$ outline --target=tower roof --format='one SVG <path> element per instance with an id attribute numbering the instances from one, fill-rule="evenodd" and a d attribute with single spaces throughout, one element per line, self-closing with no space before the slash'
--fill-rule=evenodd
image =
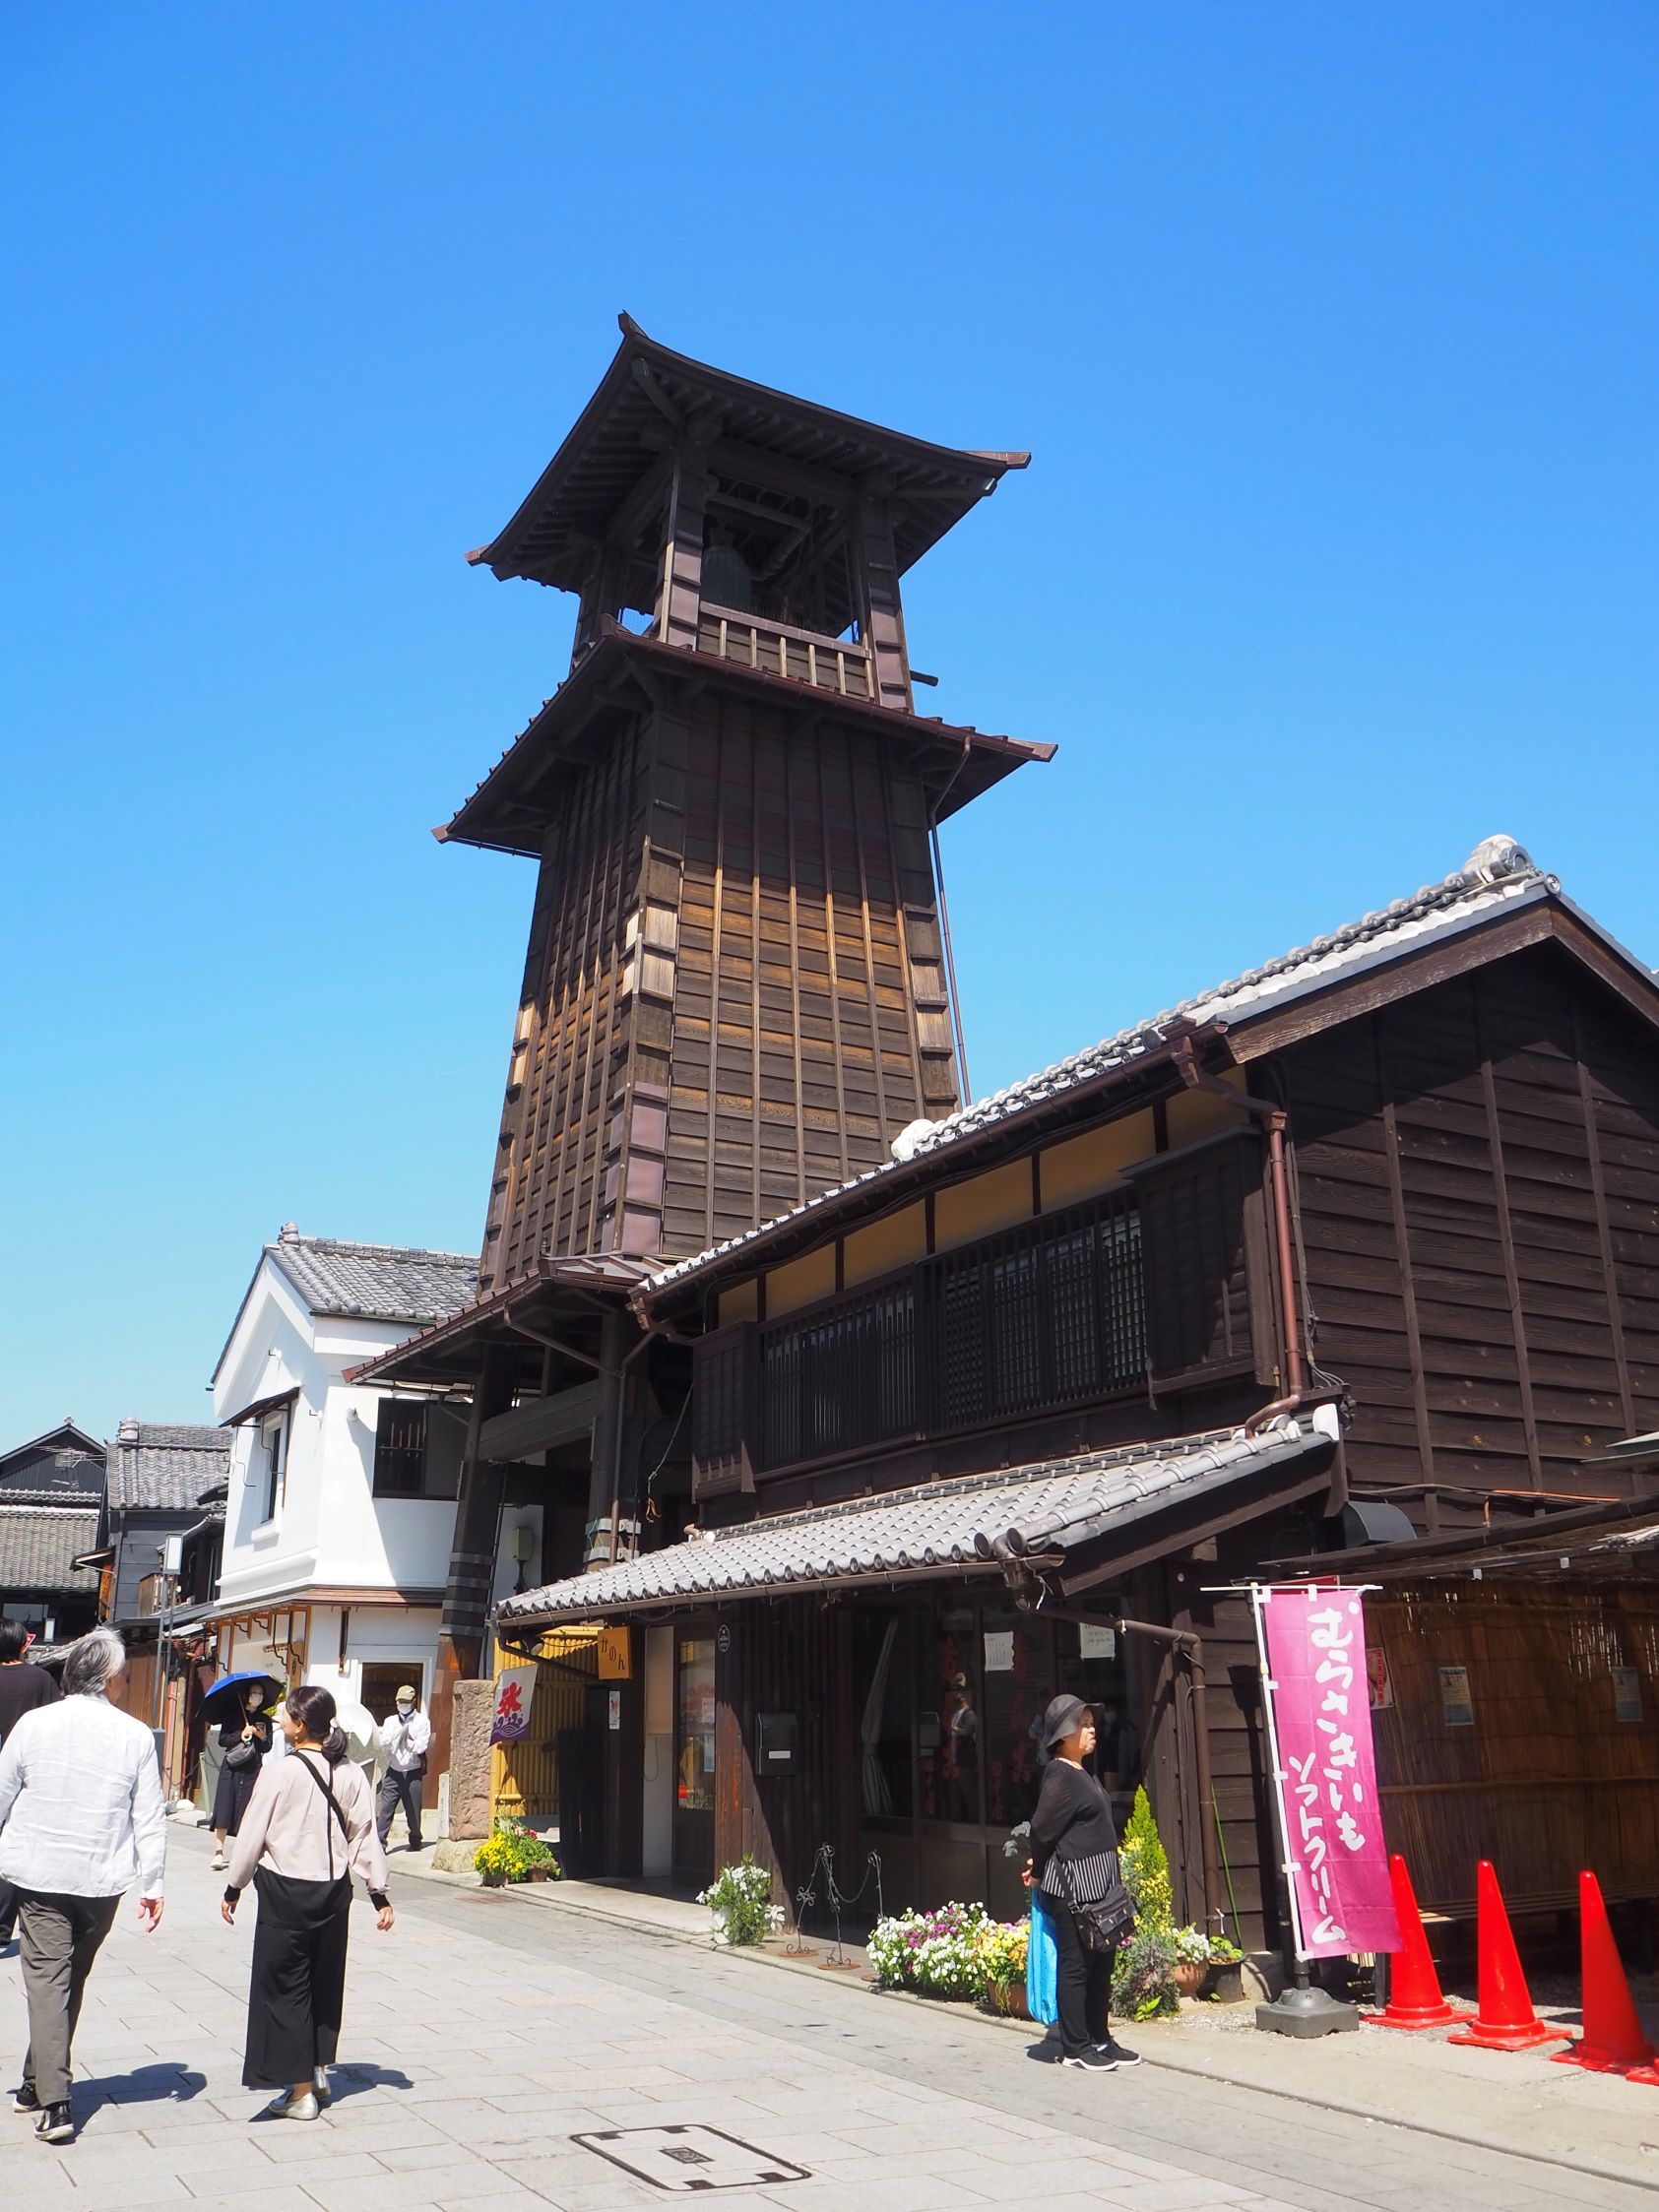
<path id="1" fill-rule="evenodd" d="M 623 341 L 593 397 L 525 501 L 498 536 L 467 556 L 500 578 L 521 577 L 569 591 L 580 591 L 594 548 L 658 454 L 686 432 L 711 443 L 718 459 L 723 447 L 738 447 L 751 472 L 771 455 L 798 480 L 803 470 L 821 477 L 826 495 L 846 497 L 862 477 L 880 477 L 893 498 L 896 553 L 901 574 L 923 555 L 1011 470 L 1027 467 L 1029 454 L 942 447 L 766 387 L 680 354 L 651 340 L 625 312 L 619 318 Z"/>
<path id="2" fill-rule="evenodd" d="M 824 719 L 839 719 L 876 732 L 922 760 L 938 819 L 944 819 L 1026 763 L 1050 761 L 1057 749 L 1053 743 L 1020 739 L 896 711 L 871 701 L 836 697 L 743 665 L 695 658 L 608 623 L 597 644 L 541 709 L 448 822 L 433 831 L 438 840 L 529 854 L 541 852 L 546 825 L 562 807 L 568 777 L 591 765 L 631 713 L 625 681 L 643 663 L 665 676 L 681 676 L 799 708 L 803 697 Z"/>

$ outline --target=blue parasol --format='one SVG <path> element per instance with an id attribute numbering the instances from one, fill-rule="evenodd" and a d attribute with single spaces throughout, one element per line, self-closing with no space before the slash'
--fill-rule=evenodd
<path id="1" fill-rule="evenodd" d="M 198 1707 L 198 1718 L 206 1714 L 216 1701 L 228 1692 L 238 1692 L 236 1701 L 245 1720 L 247 1716 L 246 1693 L 256 1684 L 266 1691 L 265 1703 L 267 1711 L 285 1693 L 285 1684 L 273 1675 L 256 1671 L 243 1671 L 223 1675 L 203 1696 Z"/>

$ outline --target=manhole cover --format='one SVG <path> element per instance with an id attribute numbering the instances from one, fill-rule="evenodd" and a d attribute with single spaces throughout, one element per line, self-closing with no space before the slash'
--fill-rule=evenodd
<path id="1" fill-rule="evenodd" d="M 661 2189 L 682 2193 L 697 2193 L 720 2188 L 751 2186 L 809 2179 L 808 2170 L 775 2157 L 717 2128 L 688 2123 L 581 2133 L 571 2139 Z"/>

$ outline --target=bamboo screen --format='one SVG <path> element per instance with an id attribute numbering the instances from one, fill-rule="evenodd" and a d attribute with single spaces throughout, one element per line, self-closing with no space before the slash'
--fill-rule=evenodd
<path id="1" fill-rule="evenodd" d="M 539 1663 L 528 1736 L 521 1741 L 494 1745 L 491 1754 L 491 1822 L 503 1815 L 535 1823 L 555 1817 L 558 1811 L 556 1751 L 559 1732 L 584 1725 L 588 1687 L 597 1677 L 597 1628 L 578 1628 L 545 1631 L 536 1647 Z M 526 1663 L 521 1655 L 496 1649 L 493 1657 L 492 1677 Z"/>
<path id="2" fill-rule="evenodd" d="M 1643 1586 L 1575 1586 L 1564 1583 L 1413 1585 L 1368 1601 L 1372 1640 L 1385 1655 L 1392 1703 L 1372 1712 L 1387 1845 L 1405 1857 L 1422 1906 L 1460 1916 L 1473 1912 L 1477 1863 L 1492 1860 L 1511 1911 L 1571 1905 L 1581 1868 L 1594 1871 L 1608 1897 L 1649 1897 L 1659 1890 L 1659 1589 Z"/>

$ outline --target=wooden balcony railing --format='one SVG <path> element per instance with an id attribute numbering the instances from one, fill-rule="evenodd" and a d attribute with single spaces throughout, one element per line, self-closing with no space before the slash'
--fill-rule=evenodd
<path id="1" fill-rule="evenodd" d="M 858 642 L 820 636 L 772 619 L 705 602 L 700 609 L 698 651 L 859 700 L 876 696 L 870 652 Z"/>

